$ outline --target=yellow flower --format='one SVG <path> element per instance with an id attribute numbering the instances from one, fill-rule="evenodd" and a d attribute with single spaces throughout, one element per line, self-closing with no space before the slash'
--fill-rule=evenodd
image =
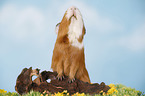
<path id="1" fill-rule="evenodd" d="M 8 92 L 3 89 L 0 89 L 0 93 L 6 93 Z"/>
<path id="2" fill-rule="evenodd" d="M 63 93 L 57 92 L 59 93 L 55 93 L 54 96 L 63 96 Z"/>
<path id="3" fill-rule="evenodd" d="M 116 88 L 114 84 L 111 84 L 107 86 L 111 87 L 110 88 L 107 93 L 109 96 L 109 94 L 113 94 L 115 91 L 117 94 L 118 90 L 117 92 Z"/>
<path id="4" fill-rule="evenodd" d="M 44 95 L 42 94 L 39 96 L 48 96 L 48 94 Z"/>
<path id="5" fill-rule="evenodd" d="M 64 90 L 63 93 L 67 93 L 67 90 Z"/>
<path id="6" fill-rule="evenodd" d="M 111 83 L 112 84 L 108 85 L 110 88 L 115 87 L 115 85 Z"/>
<path id="7" fill-rule="evenodd" d="M 70 94 L 66 92 L 68 91 L 66 90 L 64 90 L 64 91 L 60 93 L 60 92 L 52 94 L 51 96 L 66 96 Z"/>
<path id="8" fill-rule="evenodd" d="M 76 93 L 72 96 L 85 96 L 85 94 L 83 93 L 77 93 L 79 92 Z"/>
<path id="9" fill-rule="evenodd" d="M 102 90 L 98 93 L 103 93 L 103 90 Z"/>

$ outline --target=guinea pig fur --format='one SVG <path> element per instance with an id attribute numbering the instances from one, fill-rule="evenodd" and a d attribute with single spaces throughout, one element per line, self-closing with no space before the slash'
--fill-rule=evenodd
<path id="1" fill-rule="evenodd" d="M 85 60 L 84 49 L 83 38 L 85 34 L 85 29 L 84 24 L 81 13 L 80 13 L 79 9 L 73 6 L 69 8 L 68 8 L 63 17 L 62 21 L 58 24 L 57 23 L 56 29 L 57 37 L 55 45 L 53 52 L 51 68 L 54 69 L 52 70 L 58 73 L 57 78 L 61 80 L 62 80 L 64 76 L 68 76 L 70 80 L 69 81 L 69 82 L 73 82 L 75 79 L 76 78 L 85 82 L 91 83 L 90 82 L 90 81 L 88 73 L 85 66 Z"/>

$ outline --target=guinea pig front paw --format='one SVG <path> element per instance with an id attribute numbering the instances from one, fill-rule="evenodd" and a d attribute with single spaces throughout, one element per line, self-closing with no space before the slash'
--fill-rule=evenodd
<path id="1" fill-rule="evenodd" d="M 70 80 L 69 78 L 68 83 L 72 83 L 75 82 L 75 78 L 71 79 Z"/>
<path id="2" fill-rule="evenodd" d="M 60 82 L 61 81 L 64 79 L 64 76 L 58 76 L 57 74 L 57 78 Z"/>

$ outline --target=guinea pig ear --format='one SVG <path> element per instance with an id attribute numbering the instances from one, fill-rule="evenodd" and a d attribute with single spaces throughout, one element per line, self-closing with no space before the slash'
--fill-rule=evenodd
<path id="1" fill-rule="evenodd" d="M 58 35 L 59 27 L 60 23 L 58 23 L 55 28 L 56 35 L 57 33 Z"/>

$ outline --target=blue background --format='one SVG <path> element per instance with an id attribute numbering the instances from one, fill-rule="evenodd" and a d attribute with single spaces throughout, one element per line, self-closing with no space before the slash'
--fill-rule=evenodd
<path id="1" fill-rule="evenodd" d="M 23 68 L 32 66 L 34 68 L 40 68 L 41 71 L 46 70 L 50 70 L 52 54 L 56 38 L 55 29 L 55 25 L 60 22 L 65 12 L 69 7 L 73 5 L 79 8 L 83 16 L 84 21 L 86 29 L 86 34 L 84 40 L 86 62 L 86 66 L 89 73 L 90 77 L 92 83 L 98 82 L 99 83 L 104 82 L 107 84 L 113 83 L 116 84 L 123 84 L 141 91 L 145 92 L 145 0 L 81 0 L 30 0 L 0 0 L 0 79 L 0 89 L 4 89 L 11 92 L 15 91 L 14 87 L 15 85 L 17 76 L 19 75 Z"/>

